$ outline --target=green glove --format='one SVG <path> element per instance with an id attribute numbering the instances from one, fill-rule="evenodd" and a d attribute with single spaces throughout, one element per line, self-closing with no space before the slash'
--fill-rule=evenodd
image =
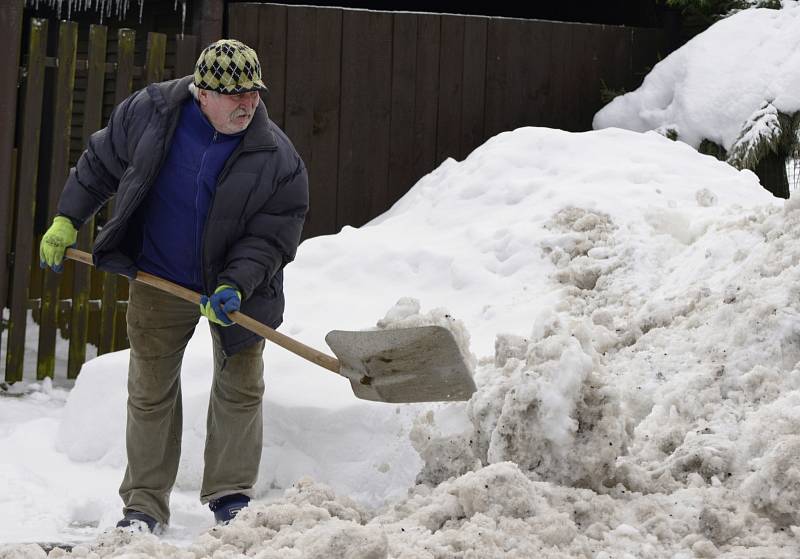
<path id="1" fill-rule="evenodd" d="M 229 326 L 234 323 L 228 318 L 227 313 L 239 310 L 241 303 L 241 293 L 232 286 L 223 284 L 216 288 L 214 294 L 210 297 L 202 295 L 200 305 L 200 312 L 204 316 L 211 322 L 224 326 Z"/>
<path id="2" fill-rule="evenodd" d="M 55 271 L 60 273 L 63 269 L 63 260 L 66 249 L 74 245 L 77 240 L 77 231 L 70 220 L 63 216 L 55 216 L 53 223 L 43 236 L 40 246 L 40 266 L 44 268 L 49 266 Z"/>

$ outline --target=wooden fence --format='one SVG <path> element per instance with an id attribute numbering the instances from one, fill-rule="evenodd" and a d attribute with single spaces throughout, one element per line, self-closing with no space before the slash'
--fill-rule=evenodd
<path id="1" fill-rule="evenodd" d="M 136 66 L 135 30 L 121 28 L 111 38 L 105 25 L 91 25 L 85 38 L 85 59 L 78 56 L 79 25 L 64 21 L 58 23 L 56 57 L 47 56 L 48 27 L 55 22 L 32 18 L 25 50 L 27 56 L 18 70 L 21 85 L 19 121 L 15 123 L 13 117 L 16 111 L 4 112 L 3 124 L 18 131 L 18 147 L 12 151 L 11 163 L 6 182 L 0 175 L 0 196 L 5 202 L 0 208 L 6 211 L 0 231 L 0 249 L 9 255 L 0 274 L 10 279 L 8 304 L 9 314 L 6 322 L 7 352 L 5 359 L 5 378 L 9 383 L 23 379 L 27 318 L 29 309 L 39 326 L 36 371 L 37 380 L 54 376 L 56 339 L 58 329 L 69 339 L 67 378 L 75 378 L 86 358 L 87 341 L 97 346 L 99 354 L 127 347 L 124 316 L 127 297 L 127 283 L 112 275 L 99 273 L 81 265 L 66 264 L 64 275 L 41 270 L 38 265 L 38 246 L 43 230 L 36 230 L 37 219 L 48 224 L 56 210 L 57 202 L 71 166 L 80 150 L 71 149 L 76 135 L 73 116 L 79 121 L 79 147 L 85 146 L 89 135 L 102 127 L 105 114 L 137 88 L 172 77 L 191 73 L 198 51 L 197 42 L 193 36 L 174 37 L 173 68 L 166 68 L 167 35 L 159 33 L 148 33 L 143 65 Z M 77 248 L 90 250 L 96 228 L 101 226 L 113 203 L 94 220 L 81 228 Z M 0 99 L 0 107 L 15 105 L 8 94 Z M 10 73 L 4 66 L 2 76 Z"/>
<path id="2" fill-rule="evenodd" d="M 303 236 L 335 233 L 344 225 L 359 226 L 385 211 L 417 181 L 449 157 L 460 160 L 494 134 L 522 126 L 546 126 L 575 131 L 590 130 L 592 115 L 602 106 L 601 89 L 634 88 L 665 48 L 665 35 L 659 30 L 469 16 L 379 12 L 347 9 L 240 3 L 229 5 L 228 35 L 257 48 L 270 90 L 267 101 L 271 116 L 288 134 L 310 168 L 311 208 Z M 149 33 L 142 62 L 137 67 L 134 31 L 125 28 L 113 33 L 96 24 L 86 34 L 75 23 L 33 20 L 20 66 L 17 51 L 0 61 L 0 221 L 0 271 L 0 309 L 9 308 L 6 333 L 0 320 L 0 340 L 6 335 L 5 380 L 22 380 L 27 314 L 30 309 L 39 326 L 36 378 L 53 377 L 57 331 L 69 339 L 68 378 L 75 378 L 86 358 L 86 343 L 96 345 L 99 354 L 127 347 L 124 319 L 128 283 L 69 262 L 62 276 L 38 269 L 38 240 L 51 219 L 67 173 L 91 132 L 98 130 L 113 105 L 148 83 L 190 73 L 199 48 L 194 37 L 169 39 L 163 34 Z M 0 14 L 0 33 L 19 44 L 22 1 Z M 96 222 L 82 228 L 77 247 L 89 251 L 95 230 L 107 214 L 99 213 Z M 58 24 L 57 56 L 47 56 L 48 29 Z M 165 64 L 165 52 L 171 47 L 172 68 Z M 18 75 L 22 89 L 8 86 Z M 17 104 L 22 118 L 15 119 Z"/>

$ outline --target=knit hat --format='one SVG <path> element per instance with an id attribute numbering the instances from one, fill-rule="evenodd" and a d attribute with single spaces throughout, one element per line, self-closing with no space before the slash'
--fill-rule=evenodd
<path id="1" fill-rule="evenodd" d="M 213 91 L 223 94 L 232 95 L 257 90 L 267 90 L 262 80 L 260 64 L 256 52 L 251 48 L 237 40 L 229 39 L 222 39 L 211 44 L 202 51 L 196 64 L 194 75 L 194 83 L 197 88 Z"/>

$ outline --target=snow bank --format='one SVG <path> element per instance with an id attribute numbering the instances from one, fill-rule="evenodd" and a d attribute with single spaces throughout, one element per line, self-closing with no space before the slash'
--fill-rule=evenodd
<path id="1" fill-rule="evenodd" d="M 393 406 L 356 401 L 345 381 L 279 352 L 268 351 L 264 460 L 255 503 L 230 526 L 210 529 L 209 514 L 193 503 L 198 488 L 210 351 L 204 325 L 193 338 L 184 368 L 186 445 L 175 497 L 176 520 L 162 539 L 109 532 L 73 551 L 79 557 L 548 557 L 593 558 L 796 557 L 800 381 L 800 202 L 772 199 L 753 176 L 657 135 L 611 129 L 581 134 L 530 128 L 496 136 L 462 162 L 447 161 L 383 216 L 363 228 L 305 242 L 286 276 L 290 304 L 284 331 L 314 346 L 331 327 L 372 328 L 436 322 L 451 326 L 474 361 L 478 391 L 468 403 Z M 90 363 L 65 407 L 57 444 L 62 456 L 86 471 L 119 465 L 124 377 L 124 353 Z M 96 510 L 97 533 L 113 524 L 114 511 Z M 8 557 L 37 552 L 19 546 L 0 551 Z M 46 503 L 25 517 L 33 522 Z M 38 471 L 44 484 L 58 482 Z M 93 425 L 99 411 L 105 425 Z"/>
<path id="2" fill-rule="evenodd" d="M 615 99 L 595 115 L 593 125 L 595 129 L 618 127 L 639 131 L 673 129 L 678 135 L 678 139 L 697 148 L 703 139 L 708 139 L 730 150 L 748 120 L 768 100 L 776 110 L 790 115 L 800 110 L 800 17 L 800 4 L 787 1 L 785 9 L 748 9 L 721 20 L 655 65 L 638 89 Z"/>

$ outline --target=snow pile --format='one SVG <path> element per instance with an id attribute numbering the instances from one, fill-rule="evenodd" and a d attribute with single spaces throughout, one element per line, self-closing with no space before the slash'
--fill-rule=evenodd
<path id="1" fill-rule="evenodd" d="M 287 274 L 289 308 L 284 332 L 314 346 L 330 328 L 388 328 L 435 323 L 449 326 L 474 364 L 478 391 L 468 403 L 392 406 L 354 400 L 347 382 L 280 351 L 268 351 L 264 456 L 256 501 L 230 526 L 212 528 L 208 512 L 197 505 L 211 350 L 204 324 L 191 340 L 184 367 L 184 453 L 172 505 L 174 521 L 162 538 L 106 531 L 118 517 L 118 503 L 69 504 L 76 493 L 109 492 L 105 479 L 122 474 L 126 353 L 104 356 L 88 365 L 60 417 L 60 432 L 40 455 L 97 478 L 93 484 L 40 469 L 22 441 L 24 432 L 40 434 L 55 423 L 39 423 L 39 430 L 16 428 L 0 437 L 0 451 L 25 455 L 5 468 L 28 489 L 33 483 L 19 473 L 26 467 L 53 496 L 33 510 L 21 507 L 21 495 L 0 506 L 0 527 L 19 523 L 19 514 L 45 539 L 70 536 L 51 527 L 72 517 L 95 528 L 90 541 L 75 548 L 76 557 L 336 557 L 391 558 L 444 557 L 595 558 L 796 557 L 800 468 L 800 205 L 796 199 L 781 203 L 761 188 L 752 172 L 736 169 L 656 134 L 610 129 L 581 134 L 528 128 L 496 136 L 462 162 L 447 161 L 384 215 L 363 228 L 305 242 Z M 16 546 L 0 549 L 0 557 L 43 557 L 41 549 Z M 77 483 L 67 495 L 59 484 Z"/>
<path id="2" fill-rule="evenodd" d="M 721 20 L 658 63 L 646 77 L 640 88 L 615 99 L 595 115 L 593 125 L 595 129 L 618 127 L 639 131 L 651 130 L 674 131 L 678 139 L 697 148 L 704 139 L 712 140 L 730 152 L 747 122 L 760 120 L 758 113 L 766 110 L 791 115 L 800 110 L 800 17 L 800 4 L 786 1 L 784 9 L 748 9 Z M 751 134 L 768 132 L 769 121 L 765 121 L 764 127 L 753 128 Z"/>

